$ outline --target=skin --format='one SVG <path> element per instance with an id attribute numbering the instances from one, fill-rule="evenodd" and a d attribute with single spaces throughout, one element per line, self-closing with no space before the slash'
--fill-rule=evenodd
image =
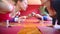
<path id="1" fill-rule="evenodd" d="M 52 0 L 41 0 L 42 4 L 44 4 L 44 6 L 46 6 L 50 16 L 53 17 L 55 17 L 56 13 L 55 11 L 51 6 L 50 1 Z"/>

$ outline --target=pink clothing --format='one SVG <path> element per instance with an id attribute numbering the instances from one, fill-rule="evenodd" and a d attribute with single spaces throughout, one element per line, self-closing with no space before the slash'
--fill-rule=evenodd
<path id="1" fill-rule="evenodd" d="M 0 12 L 0 23 L 2 21 L 6 21 L 4 20 L 10 19 L 9 14 L 10 13 L 2 14 Z"/>

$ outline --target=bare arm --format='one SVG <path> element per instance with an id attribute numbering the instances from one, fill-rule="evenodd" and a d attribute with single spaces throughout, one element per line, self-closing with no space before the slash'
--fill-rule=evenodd
<path id="1" fill-rule="evenodd" d="M 51 5 L 51 1 L 49 0 L 50 1 L 46 2 L 45 6 L 46 6 L 50 16 L 53 17 L 57 16 L 56 15 L 56 12 L 52 6 Z"/>

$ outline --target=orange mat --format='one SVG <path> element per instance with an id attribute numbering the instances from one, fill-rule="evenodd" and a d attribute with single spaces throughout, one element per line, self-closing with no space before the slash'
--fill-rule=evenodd
<path id="1" fill-rule="evenodd" d="M 22 29 L 17 33 L 20 34 L 42 34 L 41 31 L 37 30 L 39 29 L 35 27 L 26 27 Z"/>

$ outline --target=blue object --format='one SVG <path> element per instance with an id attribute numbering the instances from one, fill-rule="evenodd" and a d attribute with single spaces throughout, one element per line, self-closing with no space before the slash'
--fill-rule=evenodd
<path id="1" fill-rule="evenodd" d="M 47 16 L 43 16 L 43 20 L 47 21 Z"/>

